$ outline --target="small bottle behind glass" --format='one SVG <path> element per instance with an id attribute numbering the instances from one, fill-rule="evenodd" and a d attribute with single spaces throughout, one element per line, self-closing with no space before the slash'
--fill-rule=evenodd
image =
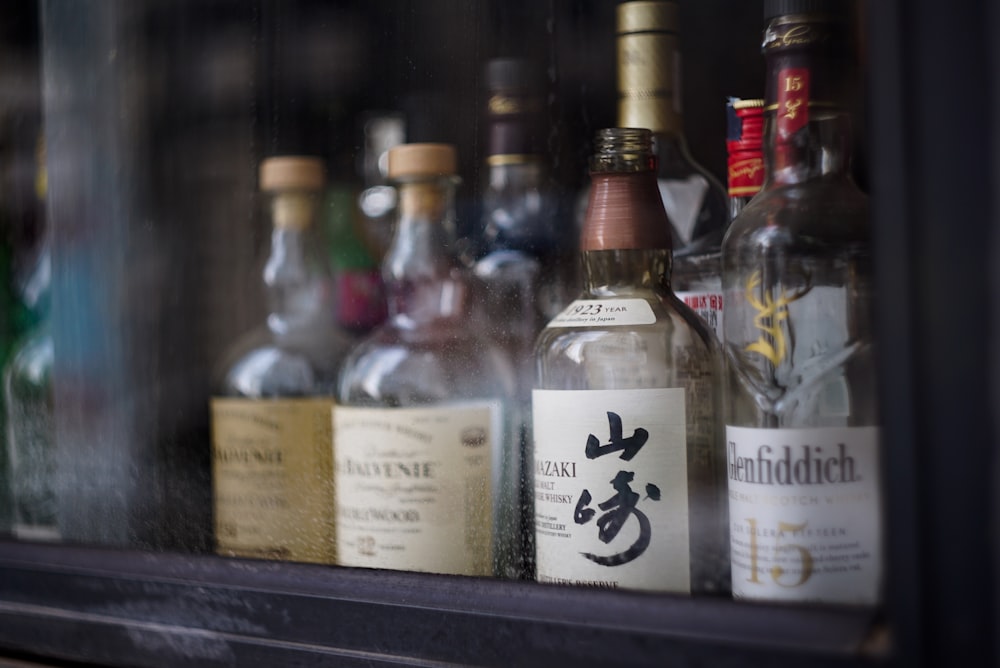
<path id="1" fill-rule="evenodd" d="M 767 66 L 764 146 L 766 173 L 764 187 L 733 222 L 723 246 L 725 302 L 725 347 L 728 366 L 725 415 L 730 499 L 733 595 L 737 598 L 874 605 L 879 601 L 882 573 L 879 436 L 873 319 L 875 305 L 867 196 L 852 182 L 850 166 L 851 122 L 845 98 L 848 90 L 850 2 L 834 0 L 766 0 L 763 50 Z"/>
<path id="2" fill-rule="evenodd" d="M 399 204 L 395 234 L 382 264 L 390 317 L 352 351 L 340 374 L 336 420 L 335 477 L 339 565 L 470 575 L 521 576 L 519 495 L 522 478 L 513 416 L 515 380 L 512 366 L 474 316 L 475 278 L 455 255 L 454 197 L 457 157 L 453 147 L 445 144 L 407 144 L 389 149 L 388 176 L 398 184 Z"/>
<path id="3" fill-rule="evenodd" d="M 603 129 L 597 137 L 588 210 L 581 237 L 585 290 L 540 334 L 536 348 L 536 384 L 533 396 L 535 521 L 537 580 L 548 582 L 687 593 L 728 593 L 728 564 L 724 453 L 719 424 L 721 365 L 714 337 L 705 324 L 673 294 L 670 283 L 671 253 L 670 229 L 657 186 L 651 134 L 647 129 Z"/>
<path id="4" fill-rule="evenodd" d="M 332 409 L 336 373 L 353 340 L 334 326 L 329 268 L 318 222 L 324 182 L 324 166 L 318 158 L 295 156 L 283 156 L 266 159 L 260 166 L 260 186 L 273 228 L 270 252 L 263 274 L 270 304 L 265 328 L 254 333 L 230 355 L 224 367 L 219 395 L 211 399 L 214 509 L 217 552 L 223 555 L 325 563 L 335 560 L 332 476 Z"/>

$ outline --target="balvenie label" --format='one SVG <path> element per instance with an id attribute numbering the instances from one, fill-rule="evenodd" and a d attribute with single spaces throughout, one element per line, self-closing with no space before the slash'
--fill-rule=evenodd
<path id="1" fill-rule="evenodd" d="M 363 408 L 338 406 L 333 417 L 338 440 L 335 452 L 336 503 L 338 538 L 338 561 L 340 565 L 468 575 L 488 575 L 492 573 L 493 457 L 499 435 L 499 405 L 489 402 L 472 402 L 448 406 L 423 408 Z"/>
<path id="2" fill-rule="evenodd" d="M 217 551 L 224 555 L 333 564 L 335 551 L 333 509 L 332 448 L 332 400 L 327 398 L 278 399 L 212 398 L 211 403 L 214 512 Z"/>

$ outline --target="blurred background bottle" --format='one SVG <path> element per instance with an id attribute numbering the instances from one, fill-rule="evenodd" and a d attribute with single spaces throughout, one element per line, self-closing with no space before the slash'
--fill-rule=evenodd
<path id="1" fill-rule="evenodd" d="M 29 311 L 35 324 L 12 349 L 3 371 L 3 387 L 6 419 L 5 423 L 6 449 L 9 465 L 12 512 L 12 531 L 16 538 L 31 540 L 56 540 L 60 539 L 55 477 L 57 471 L 52 373 L 54 360 L 54 347 L 50 323 L 51 288 L 51 231 L 46 225 L 33 268 L 22 285 L 20 304 Z M 40 140 L 38 151 L 36 193 L 40 204 L 44 204 L 47 190 L 44 145 Z"/>
<path id="2" fill-rule="evenodd" d="M 224 555 L 333 563 L 334 537 L 332 477 L 332 408 L 336 372 L 353 339 L 335 326 L 331 279 L 319 221 L 323 204 L 324 166 L 318 158 L 279 155 L 260 164 L 260 185 L 273 227 L 270 252 L 263 274 L 270 304 L 266 325 L 239 344 L 224 366 L 221 395 L 212 399 L 213 486 L 217 552 Z"/>
<path id="3" fill-rule="evenodd" d="M 335 421 L 337 444 L 335 454 L 338 548 L 339 565 L 476 575 L 520 576 L 520 516 L 518 504 L 521 475 L 512 410 L 515 393 L 513 368 L 473 315 L 476 281 L 455 255 L 454 209 L 457 157 L 453 146 L 445 144 L 406 144 L 389 151 L 388 174 L 398 185 L 400 201 L 394 237 L 382 264 L 390 317 L 352 351 L 341 372 Z"/>
<path id="4" fill-rule="evenodd" d="M 404 142 L 406 137 L 406 123 L 402 112 L 369 112 L 363 116 L 363 149 L 360 154 L 358 170 L 362 179 L 362 190 L 358 197 L 358 205 L 361 215 L 361 239 L 376 263 L 380 263 L 392 240 L 395 212 L 398 202 L 398 194 L 394 184 L 390 183 L 387 177 L 387 155 L 389 149 Z"/>
<path id="5" fill-rule="evenodd" d="M 383 321 L 386 315 L 385 297 L 379 265 L 372 250 L 363 241 L 363 225 L 365 220 L 358 207 L 358 194 L 351 181 L 339 181 L 331 184 L 326 192 L 322 216 L 329 247 L 334 293 L 335 322 L 339 327 L 355 336 L 365 335 Z"/>
<path id="6" fill-rule="evenodd" d="M 673 295 L 670 284 L 671 242 L 668 221 L 658 192 L 651 132 L 645 129 L 614 128 L 599 131 L 591 171 L 590 203 L 581 239 L 584 269 L 584 292 L 545 328 L 536 344 L 537 376 L 533 399 L 535 520 L 537 577 L 540 581 L 687 593 L 724 593 L 729 591 L 724 453 L 717 418 L 720 408 L 721 362 L 715 340 L 707 325 Z"/>
<path id="7" fill-rule="evenodd" d="M 851 2 L 840 0 L 766 0 L 763 50 L 767 66 L 764 145 L 766 174 L 764 186 L 734 221 L 724 243 L 725 343 L 728 371 L 725 414 L 730 498 L 733 592 L 739 598 L 830 602 L 871 605 L 879 600 L 882 572 L 879 443 L 873 323 L 875 302 L 872 271 L 868 201 L 851 178 L 850 55 Z M 776 505 L 768 501 L 776 496 L 805 502 Z"/>
<path id="8" fill-rule="evenodd" d="M 684 134 L 680 93 L 679 8 L 675 0 L 633 1 L 619 3 L 617 10 L 618 85 L 619 95 L 618 126 L 647 128 L 652 131 L 657 164 L 657 181 L 672 233 L 673 251 L 672 287 L 679 298 L 704 300 L 714 315 L 721 312 L 720 246 L 729 220 L 726 192 L 717 179 L 691 156 Z"/>

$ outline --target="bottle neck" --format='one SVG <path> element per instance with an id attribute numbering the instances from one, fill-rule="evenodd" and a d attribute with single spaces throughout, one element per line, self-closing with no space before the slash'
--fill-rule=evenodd
<path id="1" fill-rule="evenodd" d="M 314 193 L 294 192 L 274 195 L 271 201 L 272 231 L 270 253 L 263 272 L 263 279 L 267 289 L 270 307 L 268 322 L 270 330 L 278 337 L 294 337 L 295 333 L 311 326 L 332 315 L 327 303 L 329 285 L 325 264 L 319 255 L 323 247 L 313 239 L 314 222 L 319 206 L 319 195 Z"/>
<path id="2" fill-rule="evenodd" d="M 668 289 L 671 264 L 671 243 L 669 222 L 662 204 L 654 172 L 650 170 L 629 172 L 593 172 L 587 215 L 581 237 L 581 249 L 584 254 L 584 282 L 587 290 L 593 293 L 618 292 L 631 286 L 644 288 L 663 287 Z"/>
<path id="3" fill-rule="evenodd" d="M 617 123 L 619 127 L 647 128 L 657 135 L 671 135 L 679 137 L 683 135 L 683 121 L 680 100 L 679 54 L 678 35 L 676 30 L 665 30 L 662 26 L 650 25 L 635 25 L 623 31 L 620 27 L 617 39 L 618 84 L 619 102 Z"/>
<path id="4" fill-rule="evenodd" d="M 851 134 L 849 117 L 842 104 L 846 82 L 846 28 L 842 23 L 810 15 L 792 15 L 772 20 L 765 31 L 763 45 L 768 73 L 765 101 L 764 151 L 767 174 L 765 187 L 796 184 L 814 179 L 849 178 Z"/>
<path id="5" fill-rule="evenodd" d="M 468 299 L 467 291 L 458 274 L 458 263 L 452 256 L 454 241 L 454 182 L 451 177 L 402 183 L 399 188 L 400 203 L 394 236 L 383 262 L 383 277 L 386 287 L 389 314 L 397 323 L 405 326 L 436 319 L 460 317 L 464 310 L 464 302 Z"/>
<path id="6" fill-rule="evenodd" d="M 489 189 L 495 191 L 510 190 L 521 191 L 540 188 L 543 184 L 547 175 L 544 164 L 540 156 L 532 155 L 492 155 L 487 158 Z"/>
<path id="7" fill-rule="evenodd" d="M 850 162 L 851 128 L 849 116 L 845 112 L 831 109 L 819 111 L 812 109 L 806 125 L 798 129 L 790 136 L 781 131 L 782 118 L 778 117 L 779 112 L 770 112 L 765 122 L 765 166 L 767 174 L 765 188 L 797 184 L 816 179 L 850 178 Z"/>

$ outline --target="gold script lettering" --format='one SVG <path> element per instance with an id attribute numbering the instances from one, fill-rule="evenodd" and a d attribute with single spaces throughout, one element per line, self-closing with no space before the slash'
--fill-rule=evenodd
<path id="1" fill-rule="evenodd" d="M 810 289 L 809 283 L 801 289 L 789 294 L 783 290 L 777 300 L 773 300 L 769 292 L 765 292 L 763 302 L 757 299 L 754 292 L 761 284 L 760 272 L 756 271 L 751 275 L 746 288 L 746 299 L 757 312 L 754 318 L 754 326 L 766 334 L 771 340 L 762 335 L 754 342 L 746 346 L 745 351 L 759 353 L 776 366 L 784 360 L 788 352 L 786 338 L 781 324 L 789 318 L 788 305 L 804 296 Z"/>

